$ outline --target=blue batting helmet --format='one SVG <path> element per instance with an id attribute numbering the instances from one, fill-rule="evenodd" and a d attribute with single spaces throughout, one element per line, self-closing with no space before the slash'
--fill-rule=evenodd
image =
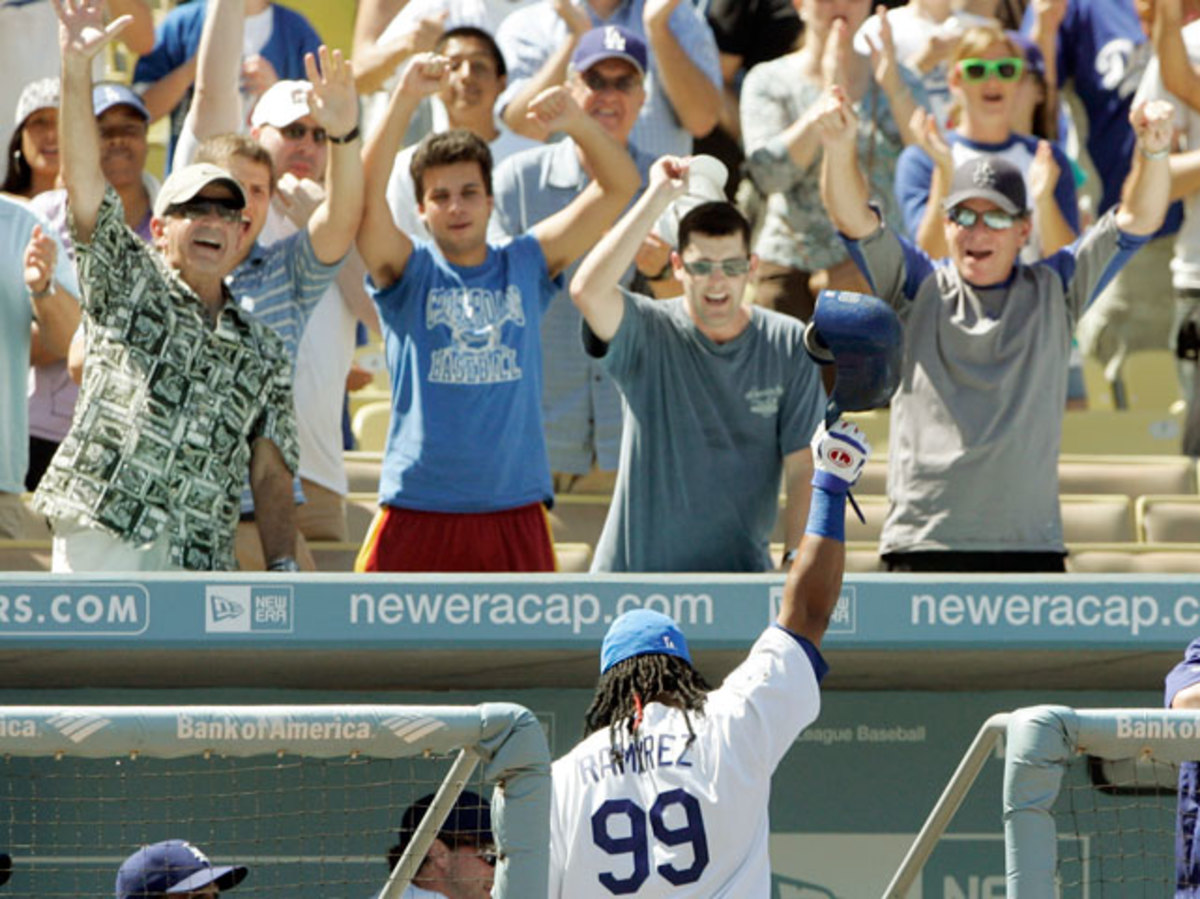
<path id="1" fill-rule="evenodd" d="M 826 411 L 826 421 L 829 425 L 844 412 L 864 411 L 885 406 L 898 385 L 901 376 L 902 342 L 902 326 L 894 310 L 881 300 L 873 296 L 847 291 L 824 290 L 819 293 L 813 316 L 805 331 L 805 346 L 811 357 L 820 364 L 836 366 L 836 378 Z"/>

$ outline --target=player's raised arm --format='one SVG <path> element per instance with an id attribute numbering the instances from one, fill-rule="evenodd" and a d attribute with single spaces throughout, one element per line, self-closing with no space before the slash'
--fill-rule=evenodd
<path id="1" fill-rule="evenodd" d="M 823 146 L 820 187 L 822 200 L 833 224 L 841 233 L 852 239 L 862 239 L 873 233 L 879 225 L 879 218 L 869 205 L 869 189 L 858 163 L 857 152 L 858 119 L 842 88 L 835 85 L 829 88 L 818 101 L 821 108 L 816 122 Z"/>
<path id="2" fill-rule="evenodd" d="M 311 52 L 304 57 L 306 75 L 312 86 L 308 102 L 312 117 L 329 135 L 329 160 L 325 176 L 325 197 L 309 219 L 307 226 L 316 258 L 327 265 L 341 261 L 352 247 L 363 215 L 364 191 L 364 173 L 360 145 L 358 98 L 351 63 L 343 59 L 340 49 L 331 51 L 323 44 L 319 49 L 320 69 Z"/>
<path id="3" fill-rule="evenodd" d="M 531 232 L 540 243 L 551 275 L 559 273 L 592 247 L 634 196 L 640 186 L 640 175 L 627 149 L 610 136 L 598 122 L 584 112 L 565 87 L 559 86 L 545 91 L 533 100 L 528 114 L 538 120 L 548 133 L 562 131 L 575 142 L 581 151 L 584 168 L 592 173 L 592 183 L 565 208 L 535 225 Z"/>
<path id="4" fill-rule="evenodd" d="M 850 489 L 858 479 L 871 448 L 861 429 L 843 419 L 828 429 L 822 424 L 813 440 L 813 456 L 815 469 L 808 522 L 796 559 L 789 572 L 777 621 L 779 625 L 819 646 L 841 591 L 845 560 L 844 525 L 846 499 Z"/>
<path id="5" fill-rule="evenodd" d="M 411 238 L 396 226 L 386 199 L 386 189 L 393 165 L 409 123 L 422 98 L 438 92 L 448 82 L 449 71 L 447 58 L 433 54 L 420 54 L 413 59 L 393 93 L 384 119 L 368 143 L 364 152 L 365 184 L 364 210 L 357 236 L 358 250 L 376 287 L 382 290 L 400 279 L 412 250 Z"/>
<path id="6" fill-rule="evenodd" d="M 610 341 L 618 330 L 624 313 L 624 300 L 618 286 L 621 278 L 633 262 L 647 234 L 673 200 L 686 191 L 688 160 L 667 156 L 657 160 L 650 169 L 648 187 L 631 208 L 600 240 L 583 260 L 570 285 L 570 294 L 595 336 L 605 342 Z"/>
<path id="7" fill-rule="evenodd" d="M 107 185 L 100 166 L 100 144 L 92 103 L 92 59 L 133 20 L 126 14 L 105 25 L 101 0 L 52 0 L 60 22 L 59 37 L 61 60 L 61 93 L 59 123 L 59 142 L 63 183 L 66 189 L 77 242 L 89 242 Z"/>

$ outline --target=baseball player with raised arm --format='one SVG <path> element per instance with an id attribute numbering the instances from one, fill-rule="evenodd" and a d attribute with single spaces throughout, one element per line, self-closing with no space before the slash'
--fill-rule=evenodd
<path id="1" fill-rule="evenodd" d="M 818 648 L 840 594 L 845 561 L 844 522 L 846 497 L 866 461 L 870 448 L 859 428 L 842 420 L 828 429 L 822 424 L 813 441 L 815 471 L 807 527 L 787 580 L 778 617 L 755 642 L 747 659 L 714 691 L 692 664 L 685 637 L 671 618 L 649 610 L 630 611 L 613 622 L 601 648 L 601 677 L 586 716 L 586 738 L 553 765 L 550 898 L 622 896 L 720 899 L 770 896 L 768 800 L 772 773 L 800 732 L 817 718 L 820 705 L 819 684 L 828 668 Z"/>

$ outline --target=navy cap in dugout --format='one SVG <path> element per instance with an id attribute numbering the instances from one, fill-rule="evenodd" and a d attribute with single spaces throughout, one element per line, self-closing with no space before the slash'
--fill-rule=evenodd
<path id="1" fill-rule="evenodd" d="M 232 889 L 248 875 L 248 867 L 232 865 L 214 867 L 203 852 L 184 840 L 168 840 L 141 847 L 127 858 L 121 865 L 116 878 L 115 899 L 139 899 L 164 894 L 196 892 L 213 883 L 221 891 Z"/>

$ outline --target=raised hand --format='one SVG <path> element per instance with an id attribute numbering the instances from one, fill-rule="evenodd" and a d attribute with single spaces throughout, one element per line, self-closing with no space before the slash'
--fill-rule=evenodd
<path id="1" fill-rule="evenodd" d="M 342 137 L 358 126 L 358 100 L 351 63 L 344 59 L 340 50 L 329 51 L 323 44 L 319 49 L 320 71 L 311 52 L 304 56 L 306 75 L 312 86 L 308 101 L 311 114 L 318 124 L 332 136 Z"/>
<path id="2" fill-rule="evenodd" d="M 1028 179 L 1029 190 L 1032 201 L 1052 199 L 1060 174 L 1060 168 L 1054 156 L 1049 142 L 1040 140 L 1034 158 L 1029 168 Z"/>
<path id="3" fill-rule="evenodd" d="M 417 21 L 416 26 L 409 34 L 409 45 L 414 54 L 432 52 L 444 32 L 448 12 L 444 10 L 437 14 L 422 18 Z"/>
<path id="4" fill-rule="evenodd" d="M 951 148 L 940 131 L 935 116 L 918 106 L 913 112 L 910 122 L 910 127 L 916 139 L 916 144 L 922 148 L 945 174 L 952 174 L 954 166 Z"/>
<path id="5" fill-rule="evenodd" d="M 298 178 L 290 172 L 285 172 L 277 181 L 274 198 L 291 221 L 299 227 L 306 226 L 313 213 L 325 198 L 324 187 L 316 181 L 306 178 Z"/>
<path id="6" fill-rule="evenodd" d="M 1032 0 L 1031 4 L 1034 9 L 1034 15 L 1036 24 L 1041 33 L 1048 35 L 1057 33 L 1066 15 L 1068 0 Z"/>
<path id="7" fill-rule="evenodd" d="M 870 453 L 870 445 L 861 429 L 850 421 L 841 419 L 829 428 L 822 422 L 811 443 L 815 470 L 813 480 L 814 485 L 831 492 L 847 493 L 857 481 Z"/>
<path id="8" fill-rule="evenodd" d="M 643 23 L 649 32 L 655 26 L 665 26 L 676 9 L 683 0 L 646 0 L 643 10 Z"/>
<path id="9" fill-rule="evenodd" d="M 852 51 L 852 36 L 844 20 L 839 18 L 834 21 L 823 49 L 821 64 L 822 79 L 824 86 L 838 85 L 844 88 L 848 86 L 849 77 L 848 73 L 849 55 Z"/>
<path id="10" fill-rule="evenodd" d="M 876 7 L 876 15 L 880 20 L 879 46 L 871 46 L 872 73 L 875 80 L 886 93 L 890 94 L 903 84 L 900 66 L 897 60 L 893 34 L 887 13 L 887 8 L 881 4 Z"/>
<path id="11" fill-rule="evenodd" d="M 565 86 L 557 85 L 541 92 L 530 102 L 525 116 L 538 128 L 548 134 L 558 131 L 566 131 L 572 123 L 584 116 L 583 111 Z"/>
<path id="12" fill-rule="evenodd" d="M 34 225 L 29 241 L 24 252 L 23 260 L 25 284 L 31 293 L 42 293 L 50 287 L 56 263 L 57 245 L 53 238 L 43 232 L 40 225 Z"/>
<path id="13" fill-rule="evenodd" d="M 102 0 L 51 0 L 59 20 L 60 49 L 65 57 L 90 60 L 121 33 L 133 20 L 132 15 L 124 15 L 105 25 Z"/>
<path id="14" fill-rule="evenodd" d="M 815 121 L 819 137 L 826 151 L 839 147 L 853 147 L 857 139 L 858 119 L 842 87 L 835 84 L 827 88 L 817 103 L 817 113 Z"/>
<path id="15" fill-rule="evenodd" d="M 414 98 L 419 99 L 438 93 L 448 85 L 450 72 L 449 61 L 447 57 L 429 52 L 424 52 L 414 56 L 404 71 L 399 88 L 400 92 Z"/>
<path id="16" fill-rule="evenodd" d="M 554 11 L 566 24 L 571 33 L 576 36 L 581 36 L 593 27 L 590 17 L 585 9 L 580 5 L 572 0 L 552 0 L 552 7 Z"/>
<path id="17" fill-rule="evenodd" d="M 688 186 L 688 170 L 690 159 L 686 157 L 662 156 L 650 166 L 647 191 L 666 193 L 669 199 L 673 199 L 686 193 Z"/>
<path id="18" fill-rule="evenodd" d="M 1144 154 L 1157 154 L 1169 151 L 1173 133 L 1174 106 L 1169 102 L 1164 100 L 1155 100 L 1138 104 L 1131 112 L 1130 121 L 1136 135 L 1139 147 Z"/>

